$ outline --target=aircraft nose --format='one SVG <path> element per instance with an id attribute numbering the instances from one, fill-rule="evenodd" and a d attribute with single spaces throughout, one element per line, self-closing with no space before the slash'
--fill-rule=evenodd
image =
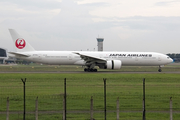
<path id="1" fill-rule="evenodd" d="M 171 63 L 174 62 L 174 61 L 171 57 L 170 60 Z"/>

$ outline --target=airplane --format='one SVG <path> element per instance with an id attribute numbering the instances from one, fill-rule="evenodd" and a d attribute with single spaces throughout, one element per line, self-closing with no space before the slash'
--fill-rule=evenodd
<path id="1" fill-rule="evenodd" d="M 164 54 L 155 52 L 119 52 L 107 51 L 109 52 L 101 51 L 37 51 L 29 44 L 27 40 L 26 40 L 21 36 L 13 29 L 9 29 L 12 39 L 14 43 L 14 47 L 15 47 L 17 51 L 15 52 L 8 52 L 16 58 L 29 61 L 45 64 L 56 65 L 77 65 L 86 66 L 84 69 L 85 72 L 97 72 L 97 70 L 95 66 L 97 66 L 101 69 L 108 69 L 115 70 L 119 69 L 123 66 L 159 66 L 159 67 L 158 71 L 161 72 L 162 71 L 161 67 L 174 61 L 168 56 Z"/>

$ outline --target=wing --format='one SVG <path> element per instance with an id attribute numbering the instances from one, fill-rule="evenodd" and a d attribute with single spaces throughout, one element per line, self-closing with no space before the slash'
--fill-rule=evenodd
<path id="1" fill-rule="evenodd" d="M 82 53 L 74 52 L 75 54 L 80 55 L 81 58 L 85 61 L 87 62 L 85 63 L 91 63 L 89 64 L 98 63 L 106 63 L 107 60 L 106 59 L 94 56 Z"/>

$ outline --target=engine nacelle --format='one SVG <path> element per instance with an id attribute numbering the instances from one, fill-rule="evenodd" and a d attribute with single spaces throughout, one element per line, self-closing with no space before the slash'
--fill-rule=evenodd
<path id="1" fill-rule="evenodd" d="M 120 69 L 122 65 L 122 62 L 119 60 L 111 60 L 107 61 L 106 65 L 106 69 Z"/>

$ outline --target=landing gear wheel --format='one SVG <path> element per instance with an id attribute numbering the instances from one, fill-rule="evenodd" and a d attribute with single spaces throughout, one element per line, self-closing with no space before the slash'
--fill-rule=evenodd
<path id="1" fill-rule="evenodd" d="M 97 72 L 97 69 L 92 69 L 86 68 L 85 67 L 84 72 Z"/>
<path id="2" fill-rule="evenodd" d="M 159 68 L 158 72 L 162 72 L 161 68 L 160 70 Z"/>
<path id="3" fill-rule="evenodd" d="M 84 72 L 87 72 L 87 69 L 85 67 Z"/>
<path id="4" fill-rule="evenodd" d="M 158 72 L 162 72 L 161 67 L 160 65 L 158 71 Z"/>

